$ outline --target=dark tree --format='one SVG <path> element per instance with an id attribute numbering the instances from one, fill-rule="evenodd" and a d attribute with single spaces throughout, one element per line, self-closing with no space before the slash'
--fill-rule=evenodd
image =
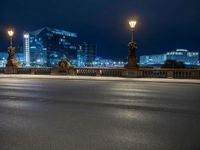
<path id="1" fill-rule="evenodd" d="M 186 68 L 185 64 L 183 62 L 179 62 L 175 60 L 166 60 L 165 63 L 160 67 L 163 68 Z"/>

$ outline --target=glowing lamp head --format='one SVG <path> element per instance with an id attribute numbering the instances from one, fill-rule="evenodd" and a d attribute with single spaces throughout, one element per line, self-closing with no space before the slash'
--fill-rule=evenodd
<path id="1" fill-rule="evenodd" d="M 14 33 L 13 29 L 10 29 L 8 30 L 8 34 L 11 38 L 14 34 Z"/>
<path id="2" fill-rule="evenodd" d="M 131 19 L 129 22 L 129 24 L 132 30 L 133 29 L 134 29 L 137 23 L 138 22 L 134 19 Z"/>
<path id="3" fill-rule="evenodd" d="M 25 39 L 29 38 L 29 34 L 27 32 L 25 35 L 24 33 L 24 38 L 27 38 Z"/>

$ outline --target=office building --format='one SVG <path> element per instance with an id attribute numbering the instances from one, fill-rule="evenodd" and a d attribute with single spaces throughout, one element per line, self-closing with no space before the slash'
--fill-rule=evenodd
<path id="1" fill-rule="evenodd" d="M 85 42 L 83 43 L 78 41 L 78 37 L 76 33 L 66 31 L 53 28 L 46 27 L 29 33 L 25 33 L 24 36 L 24 49 L 26 64 L 28 65 L 30 61 L 30 66 L 44 66 L 53 67 L 58 65 L 59 61 L 63 58 L 69 60 L 72 65 L 77 66 L 92 66 L 93 63 L 95 59 L 96 53 L 96 45 L 94 44 L 89 43 Z M 27 43 L 29 40 L 29 46 Z"/>
<path id="2" fill-rule="evenodd" d="M 96 55 L 96 50 L 97 48 L 95 44 L 90 44 L 92 43 L 83 42 L 85 43 L 80 44 L 77 52 L 77 66 L 80 67 L 90 67 L 94 66 Z"/>
<path id="3" fill-rule="evenodd" d="M 29 33 L 24 33 L 23 39 L 23 43 L 24 55 L 24 60 L 25 66 L 30 66 L 30 46 L 29 37 Z"/>
<path id="4" fill-rule="evenodd" d="M 140 56 L 140 65 L 143 66 L 157 66 L 164 64 L 166 60 L 174 60 L 179 62 L 183 62 L 185 65 L 194 66 L 195 66 L 199 64 L 199 53 L 197 52 L 191 52 L 187 50 L 183 49 L 178 49 L 174 51 L 170 51 L 165 54 L 153 55 Z"/>
<path id="5" fill-rule="evenodd" d="M 159 65 L 160 65 L 164 64 L 167 59 L 167 55 L 165 54 L 162 54 L 158 55 L 152 55 L 140 56 L 140 65 L 156 65 L 154 64 Z"/>
<path id="6" fill-rule="evenodd" d="M 175 60 L 181 62 L 182 62 L 186 65 L 198 65 L 199 59 L 199 53 L 197 52 L 189 52 L 188 50 L 182 49 L 178 49 L 175 51 L 167 52 L 167 59 L 170 60 Z"/>
<path id="7" fill-rule="evenodd" d="M 57 66 L 61 58 L 65 58 L 69 60 L 74 59 L 78 56 L 76 56 L 77 46 L 77 34 L 75 33 L 70 32 L 47 27 L 40 29 L 29 33 L 30 61 L 31 66 L 47 66 L 51 67 L 53 66 Z M 29 57 L 26 57 L 27 61 L 28 60 L 27 58 Z M 27 52 L 26 49 L 25 52 Z"/>

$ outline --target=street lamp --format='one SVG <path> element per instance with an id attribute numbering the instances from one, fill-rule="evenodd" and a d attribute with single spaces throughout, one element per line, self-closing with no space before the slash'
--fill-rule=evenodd
<path id="1" fill-rule="evenodd" d="M 7 31 L 7 33 L 10 38 L 10 44 L 8 48 L 8 56 L 7 61 L 6 68 L 5 72 L 8 73 L 16 73 L 17 70 L 16 69 L 17 65 L 15 55 L 15 48 L 13 46 L 12 39 L 13 41 L 14 30 L 11 28 L 10 27 Z"/>
<path id="2" fill-rule="evenodd" d="M 8 29 L 8 31 L 7 31 L 10 38 L 10 47 L 12 47 L 12 39 L 14 34 L 14 30 L 12 29 Z"/>
<path id="3" fill-rule="evenodd" d="M 133 18 L 129 20 L 129 24 L 132 32 L 131 40 L 132 41 L 128 43 L 129 54 L 128 57 L 128 64 L 124 66 L 126 67 L 124 68 L 132 69 L 136 69 L 138 68 L 137 61 L 136 52 L 137 46 L 135 41 L 134 40 L 134 33 L 137 22 L 134 18 Z"/>
<path id="4" fill-rule="evenodd" d="M 131 28 L 132 34 L 131 41 L 132 43 L 134 39 L 133 38 L 134 34 L 133 36 L 134 32 L 134 30 L 137 23 L 137 22 L 133 17 L 130 21 L 129 19 L 129 24 Z"/>

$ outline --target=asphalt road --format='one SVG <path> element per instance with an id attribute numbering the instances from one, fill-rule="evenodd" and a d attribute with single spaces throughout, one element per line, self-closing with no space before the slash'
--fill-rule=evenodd
<path id="1" fill-rule="evenodd" d="M 0 150 L 200 150 L 200 84 L 155 83 L 148 82 L 108 81 L 78 80 L 48 79 L 24 79 L 0 78 Z"/>

